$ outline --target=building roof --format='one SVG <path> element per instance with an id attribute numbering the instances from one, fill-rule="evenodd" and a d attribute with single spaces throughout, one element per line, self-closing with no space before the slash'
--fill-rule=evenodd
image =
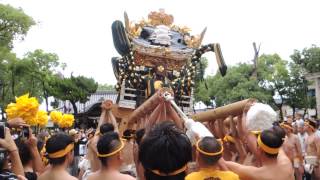
<path id="1" fill-rule="evenodd" d="M 78 110 L 78 114 L 85 113 L 86 113 L 94 108 L 94 107 L 99 106 L 100 109 L 101 102 L 102 102 L 105 100 L 112 100 L 115 104 L 118 96 L 118 93 L 115 91 L 97 91 L 97 92 L 93 94 L 89 97 L 87 102 L 83 103 L 77 102 L 76 105 Z M 73 113 L 73 111 L 71 103 L 68 101 L 61 101 L 58 109 L 63 109 L 61 110 L 66 111 L 69 113 Z M 98 104 L 100 105 L 97 105 Z"/>

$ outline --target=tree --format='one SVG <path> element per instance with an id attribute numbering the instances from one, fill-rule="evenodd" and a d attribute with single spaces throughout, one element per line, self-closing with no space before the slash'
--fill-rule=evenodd
<path id="1" fill-rule="evenodd" d="M 2 118 L 4 118 L 4 109 L 9 102 L 13 100 L 15 95 L 20 93 L 24 84 L 21 80 L 24 79 L 22 75 L 24 70 L 25 63 L 20 61 L 16 56 L 16 55 L 10 51 L 13 47 L 13 41 L 24 38 L 31 26 L 35 24 L 34 20 L 23 12 L 22 9 L 18 9 L 14 8 L 9 5 L 0 4 L 0 107 L 2 115 Z"/>
<path id="2" fill-rule="evenodd" d="M 316 105 L 317 105 L 316 102 L 316 97 L 314 96 L 309 96 L 308 94 L 308 98 L 309 102 L 308 100 L 309 104 L 309 107 L 307 108 L 314 109 L 315 109 L 315 117 L 318 117 L 318 113 Z"/>
<path id="3" fill-rule="evenodd" d="M 70 78 L 63 78 L 56 76 L 54 76 L 54 78 L 50 80 L 49 84 L 51 88 L 50 87 L 49 94 L 51 95 L 58 99 L 65 101 L 65 100 L 69 100 L 73 107 L 74 113 L 75 114 L 79 113 L 78 112 L 76 104 L 77 102 L 84 103 L 87 101 L 90 95 L 96 92 L 98 85 L 92 78 L 87 78 L 83 76 L 79 76 L 75 77 L 71 76 Z"/>
<path id="4" fill-rule="evenodd" d="M 0 101 L 0 105 L 2 112 L 8 103 L 14 101 L 15 96 L 19 96 L 26 93 L 30 93 L 30 96 L 37 97 L 41 103 L 42 96 L 42 90 L 39 82 L 29 74 L 29 69 L 35 68 L 30 62 L 16 58 L 14 54 L 10 54 L 12 55 L 7 56 L 6 60 L 2 61 L 1 68 L 2 69 L 0 78 L 1 84 L 0 91 L 1 89 Z"/>
<path id="5" fill-rule="evenodd" d="M 222 106 L 231 103 L 249 98 L 255 98 L 262 102 L 268 102 L 272 101 L 272 96 L 270 92 L 259 86 L 259 82 L 255 78 L 251 78 L 252 72 L 252 66 L 244 63 L 242 64 L 238 64 L 228 69 L 228 73 L 223 77 L 218 73 L 216 75 L 207 77 L 206 81 L 208 85 L 208 89 L 207 92 L 204 88 L 204 85 L 200 83 L 196 88 L 197 88 L 195 96 L 196 100 L 200 100 L 206 102 L 212 97 L 215 97 L 216 102 L 217 106 Z"/>
<path id="6" fill-rule="evenodd" d="M 114 91 L 115 90 L 114 85 L 106 84 L 98 84 L 97 92 L 98 91 Z"/>
<path id="7" fill-rule="evenodd" d="M 320 72 L 320 48 L 315 45 L 313 45 L 309 48 L 305 48 L 301 51 L 297 50 L 294 50 L 294 53 L 290 56 L 293 61 L 297 64 L 306 69 L 308 73 L 313 73 Z"/>
<path id="8" fill-rule="evenodd" d="M 210 98 L 207 93 L 208 93 L 208 88 L 207 83 L 205 78 L 204 80 L 205 72 L 205 71 L 208 65 L 208 61 L 207 58 L 201 56 L 200 63 L 197 64 L 196 68 L 195 85 L 195 89 L 194 87 L 195 92 L 194 93 L 196 102 L 201 101 L 208 105 L 210 104 Z"/>
<path id="9" fill-rule="evenodd" d="M 252 65 L 244 64 L 239 64 L 230 68 L 226 76 L 222 77 L 218 74 L 212 77 L 208 77 L 206 80 L 208 83 L 209 91 L 206 92 L 202 83 L 197 87 L 196 99 L 206 102 L 212 97 L 216 97 L 216 102 L 218 106 L 227 104 L 248 98 L 255 98 L 262 102 L 275 106 L 279 109 L 281 118 L 283 118 L 282 108 L 283 104 L 287 104 L 294 110 L 297 108 L 306 109 L 314 104 L 314 100 L 307 95 L 308 87 L 308 83 L 304 76 L 304 72 L 300 64 L 292 63 L 288 64 L 288 62 L 282 59 L 279 55 L 275 54 L 266 55 L 264 54 L 259 57 L 257 62 L 258 66 L 256 79 L 252 77 Z M 280 104 L 277 104 L 273 98 L 276 94 L 281 100 Z"/>
<path id="10" fill-rule="evenodd" d="M 24 37 L 27 33 L 31 26 L 35 24 L 34 20 L 29 16 L 24 13 L 22 9 L 16 9 L 9 5 L 6 5 L 0 4 L 0 46 L 6 47 L 10 49 L 13 47 L 13 40 L 18 39 L 23 39 Z"/>
<path id="11" fill-rule="evenodd" d="M 2 117 L 3 120 L 4 118 L 4 108 L 7 104 L 7 103 L 11 101 L 12 97 L 11 93 L 9 95 L 9 92 L 12 92 L 10 89 L 11 86 L 9 69 L 11 61 L 15 60 L 16 58 L 15 54 L 11 53 L 10 52 L 7 48 L 1 47 L 0 48 L 0 88 L 1 92 L 0 99 L 0 105 Z"/>
<path id="12" fill-rule="evenodd" d="M 299 67 L 304 70 L 307 72 L 302 72 L 303 74 L 310 73 L 316 73 L 320 72 L 320 49 L 317 45 L 313 45 L 309 48 L 305 48 L 301 51 L 297 50 L 294 50 L 294 53 L 290 56 L 291 58 L 297 66 L 301 66 Z M 318 113 L 316 106 L 316 101 L 315 97 L 310 97 L 305 94 L 304 92 L 303 96 L 298 96 L 304 98 L 304 101 L 299 101 L 299 99 L 298 99 L 294 102 L 291 103 L 293 104 L 297 104 L 297 106 L 302 106 L 299 103 L 303 102 L 304 106 L 309 108 L 316 109 L 316 117 Z M 303 76 L 304 82 L 299 84 L 303 84 L 303 88 L 307 87 L 307 83 Z M 298 91 L 299 92 L 302 90 Z"/>
<path id="13" fill-rule="evenodd" d="M 204 80 L 205 72 L 205 71 L 208 66 L 208 62 L 207 58 L 203 57 L 200 58 L 200 63 L 197 64 L 196 69 L 197 69 L 195 79 L 196 83 Z"/>
<path id="14" fill-rule="evenodd" d="M 54 73 L 57 73 L 57 68 L 58 68 L 60 64 L 58 55 L 54 53 L 47 53 L 40 49 L 38 49 L 33 52 L 28 52 L 25 57 L 24 60 L 28 62 L 30 65 L 28 69 L 28 75 L 31 76 L 32 82 L 38 82 L 40 85 L 39 89 L 40 88 L 42 92 L 42 96 L 45 100 L 46 104 L 46 109 L 48 112 L 48 105 L 49 107 L 48 100 L 49 96 L 48 92 L 50 87 L 49 86 L 49 82 L 52 77 Z M 65 64 L 62 64 L 63 68 L 65 68 Z"/>
<path id="15" fill-rule="evenodd" d="M 276 103 L 275 101 L 272 101 L 278 108 L 280 111 L 280 115 L 283 120 L 283 116 L 282 107 L 286 98 L 288 97 L 290 81 L 289 70 L 288 72 L 287 66 L 288 62 L 284 60 L 282 60 L 280 56 L 278 54 L 266 55 L 264 54 L 259 57 L 258 62 L 258 77 L 260 85 L 264 88 L 272 93 L 272 95 L 278 95 L 280 99 L 280 103 Z"/>
<path id="16" fill-rule="evenodd" d="M 312 106 L 312 101 L 313 100 L 308 97 L 308 86 L 309 84 L 307 80 L 305 79 L 303 69 L 300 65 L 294 63 L 290 63 L 289 67 L 290 69 L 290 82 L 288 86 L 289 91 L 288 89 L 287 99 L 286 103 L 293 109 L 293 117 L 295 114 L 295 109 L 297 108 L 301 109 L 305 109 L 305 113 L 306 112 L 308 108 Z"/>

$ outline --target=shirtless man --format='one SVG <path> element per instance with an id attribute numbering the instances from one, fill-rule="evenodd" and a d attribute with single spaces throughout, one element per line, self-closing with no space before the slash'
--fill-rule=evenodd
<path id="1" fill-rule="evenodd" d="M 74 143 L 71 137 L 65 134 L 57 134 L 48 139 L 48 140 L 46 144 L 46 150 L 48 154 L 48 157 L 51 168 L 49 169 L 39 176 L 38 180 L 76 180 L 76 178 L 70 175 L 66 170 L 67 167 L 72 163 L 73 159 L 73 153 Z"/>
<path id="2" fill-rule="evenodd" d="M 236 123 L 238 118 L 242 118 L 240 117 L 235 117 L 237 118 L 229 117 L 226 120 L 227 123 L 224 123 L 223 120 L 219 119 L 218 121 L 219 129 L 221 132 L 222 136 L 218 138 L 224 139 L 223 140 L 223 144 L 224 148 L 223 158 L 226 160 L 231 160 L 235 162 L 243 163 L 247 155 L 244 147 L 240 140 L 239 135 L 237 132 Z M 224 124 L 226 125 L 224 127 L 223 123 Z"/>
<path id="3" fill-rule="evenodd" d="M 107 179 L 128 180 L 133 180 L 136 179 L 128 175 L 122 174 L 118 171 L 122 163 L 121 156 L 120 154 L 124 147 L 125 143 L 119 137 L 118 133 L 114 132 L 108 132 L 99 138 L 97 145 L 97 155 L 101 163 L 100 169 L 97 171 L 91 174 L 88 178 L 88 180 L 102 180 Z"/>
<path id="4" fill-rule="evenodd" d="M 288 123 L 292 124 L 293 123 L 293 119 L 292 115 L 289 115 L 287 116 L 285 121 Z"/>
<path id="5" fill-rule="evenodd" d="M 134 174 L 133 168 L 132 167 L 134 164 L 134 159 L 132 155 L 133 155 L 133 148 L 134 144 L 133 139 L 135 131 L 130 129 L 124 130 L 122 138 L 126 139 L 125 145 L 122 152 L 123 157 L 122 161 L 123 161 L 121 168 L 120 166 L 120 171 L 126 174 Z"/>
<path id="6" fill-rule="evenodd" d="M 302 124 L 301 122 L 297 124 L 298 126 L 298 133 L 297 133 L 300 143 L 303 157 L 304 155 L 305 157 L 306 147 L 306 142 L 308 135 L 306 131 L 306 126 L 305 128 L 304 121 Z"/>
<path id="7" fill-rule="evenodd" d="M 281 133 L 282 129 L 278 127 L 275 127 L 270 129 L 262 131 L 257 140 L 258 148 L 257 150 L 260 155 L 262 165 L 261 167 L 247 166 L 232 162 L 228 161 L 225 161 L 226 166 L 235 173 L 239 175 L 240 179 L 251 180 L 294 180 L 294 172 L 290 161 L 282 149 L 279 149 L 283 143 L 282 137 L 285 137 Z"/>
<path id="8" fill-rule="evenodd" d="M 317 136 L 316 135 L 317 123 L 314 121 L 310 120 L 305 123 L 306 133 L 307 131 L 308 135 L 306 142 L 306 154 L 305 159 L 306 163 L 305 167 L 306 171 L 310 173 L 314 179 L 320 179 L 320 169 L 319 165 L 320 157 L 320 138 Z"/>
<path id="9" fill-rule="evenodd" d="M 298 113 L 295 115 L 295 119 L 293 123 L 292 124 L 294 129 L 293 133 L 296 134 L 298 133 L 299 125 L 300 127 L 302 123 L 302 126 L 304 124 L 304 120 L 302 115 Z"/>
<path id="10" fill-rule="evenodd" d="M 286 154 L 291 161 L 293 165 L 295 173 L 296 180 L 302 180 L 304 171 L 303 162 L 303 157 L 300 142 L 298 136 L 295 134 L 293 134 L 293 128 L 291 123 L 284 122 L 279 125 L 285 130 L 286 134 L 285 140 L 283 144 L 283 149 Z"/>
<path id="11" fill-rule="evenodd" d="M 192 147 L 191 143 L 189 139 L 184 132 L 180 129 L 171 121 L 164 121 L 154 125 L 154 127 L 148 131 L 147 130 L 139 146 L 139 159 L 144 169 L 145 180 L 184 180 L 186 175 L 187 169 L 187 163 L 192 160 Z"/>
<path id="12" fill-rule="evenodd" d="M 236 174 L 230 171 L 222 171 L 219 169 L 218 162 L 221 158 L 223 153 L 223 149 L 222 142 L 217 141 L 214 137 L 205 137 L 202 139 L 200 139 L 196 145 L 196 159 L 199 170 L 198 172 L 194 172 L 186 176 L 185 180 L 201 180 L 199 179 L 209 180 L 213 179 L 239 180 L 239 176 Z"/>

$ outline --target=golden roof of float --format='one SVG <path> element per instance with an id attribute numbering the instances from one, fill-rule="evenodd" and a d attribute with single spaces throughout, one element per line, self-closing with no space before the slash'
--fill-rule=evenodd
<path id="1" fill-rule="evenodd" d="M 165 13 L 164 9 L 160 9 L 159 12 L 155 11 L 150 12 L 147 20 L 143 19 L 136 23 L 132 22 L 130 22 L 127 13 L 125 13 L 125 25 L 126 29 L 129 34 L 130 38 L 135 38 L 139 37 L 143 28 L 144 27 L 148 26 L 152 27 L 156 27 L 160 25 L 164 25 L 170 28 L 170 30 L 178 32 L 183 35 L 184 35 L 184 40 L 186 44 L 189 48 L 198 48 L 200 45 L 206 31 L 206 27 L 201 34 L 197 35 L 190 35 L 190 33 L 191 29 L 186 26 L 180 26 L 173 24 L 174 20 L 174 19 L 173 15 Z"/>

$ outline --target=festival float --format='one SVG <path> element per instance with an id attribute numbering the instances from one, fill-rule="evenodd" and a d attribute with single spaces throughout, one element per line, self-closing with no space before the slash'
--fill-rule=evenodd
<path id="1" fill-rule="evenodd" d="M 272 127 L 272 123 L 276 121 L 276 114 L 272 108 L 268 105 L 258 103 L 253 99 L 249 99 L 237 102 L 211 110 L 194 114 L 193 109 L 193 89 L 195 85 L 195 80 L 197 72 L 201 70 L 200 61 L 201 56 L 208 52 L 214 52 L 217 64 L 222 77 L 227 73 L 227 67 L 224 61 L 219 43 L 213 43 L 202 45 L 206 30 L 206 28 L 198 35 L 190 35 L 190 29 L 184 26 L 175 25 L 173 16 L 165 13 L 161 8 L 158 12 L 154 11 L 149 14 L 147 20 L 142 20 L 136 23 L 130 21 L 127 13 L 124 13 L 124 24 L 118 20 L 114 21 L 112 25 L 112 35 L 115 48 L 121 56 L 111 58 L 114 74 L 117 80 L 116 89 L 118 93 L 117 103 L 106 102 L 102 105 L 102 109 L 113 112 L 105 114 L 103 118 L 115 124 L 116 119 L 121 134 L 126 129 L 136 129 L 140 127 L 149 128 L 159 121 L 170 120 L 174 122 L 178 127 L 187 129 L 187 135 L 192 139 L 193 131 L 202 132 L 203 137 L 212 134 L 202 125 L 220 119 L 228 119 L 228 117 L 236 117 L 242 115 L 247 105 L 251 103 L 253 105 L 245 111 L 248 111 L 245 126 L 251 131 L 260 131 Z M 224 122 L 230 124 L 230 120 Z"/>
<path id="2" fill-rule="evenodd" d="M 117 102 L 112 109 L 114 115 L 121 121 L 120 128 L 127 124 L 128 120 L 137 119 L 153 110 L 160 104 L 161 106 L 161 95 L 165 92 L 170 92 L 174 98 L 174 101 L 183 112 L 188 113 L 192 112 L 193 100 L 193 89 L 195 85 L 195 80 L 196 74 L 199 69 L 200 59 L 205 52 L 214 52 L 221 75 L 226 75 L 227 68 L 222 55 L 219 43 L 213 43 L 202 46 L 202 41 L 205 35 L 206 28 L 198 35 L 191 35 L 189 28 L 182 26 L 175 25 L 173 16 L 165 13 L 163 9 L 158 12 L 151 12 L 148 16 L 148 20 L 142 20 L 137 23 L 130 21 L 127 13 L 124 13 L 124 23 L 118 20 L 113 22 L 112 27 L 112 35 L 115 48 L 121 57 L 113 57 L 112 60 L 113 71 L 117 81 L 116 89 L 119 95 Z M 163 106 L 162 111 L 167 108 Z"/>

